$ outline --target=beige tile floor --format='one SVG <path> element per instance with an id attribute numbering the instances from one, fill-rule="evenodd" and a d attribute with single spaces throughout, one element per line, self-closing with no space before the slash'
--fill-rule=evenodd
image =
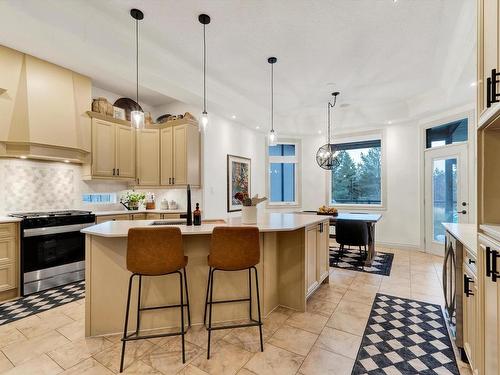
<path id="1" fill-rule="evenodd" d="M 265 350 L 262 354 L 259 350 L 258 330 L 254 327 L 228 331 L 216 331 L 213 337 L 213 349 L 210 361 L 206 359 L 206 331 L 202 326 L 192 326 L 186 337 L 186 364 L 181 364 L 180 337 L 132 342 L 127 345 L 126 367 L 125 374 L 151 374 L 214 375 L 237 374 L 244 375 L 267 374 L 299 374 L 303 375 L 350 374 L 358 351 L 374 297 L 377 292 L 442 304 L 441 273 L 442 258 L 422 253 L 393 249 L 385 249 L 395 254 L 391 276 L 387 277 L 352 271 L 332 269 L 329 283 L 323 285 L 308 302 L 307 313 L 298 313 L 279 307 L 266 319 L 264 327 Z M 120 341 L 118 336 L 91 338 L 84 338 L 84 301 L 80 300 L 0 327 L 0 374 L 112 374 L 118 372 L 120 352 Z M 465 364 L 459 363 L 461 374 L 470 374 Z"/>

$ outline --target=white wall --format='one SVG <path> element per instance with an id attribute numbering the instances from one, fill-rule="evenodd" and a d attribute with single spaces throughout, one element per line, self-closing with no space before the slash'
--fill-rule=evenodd
<path id="1" fill-rule="evenodd" d="M 420 184 L 419 157 L 419 128 L 414 124 L 387 126 L 384 137 L 386 156 L 386 195 L 385 210 L 375 211 L 383 215 L 376 227 L 376 238 L 377 242 L 397 247 L 420 247 L 420 193 L 419 188 Z M 303 204 L 303 209 L 313 210 L 324 204 L 328 204 L 328 172 L 324 171 L 316 164 L 315 157 L 317 150 L 326 141 L 322 135 L 317 137 L 306 137 L 303 141 L 303 174 L 302 178 Z M 349 209 L 350 213 L 357 210 Z"/>
<path id="2" fill-rule="evenodd" d="M 205 218 L 223 218 L 227 216 L 227 154 L 251 158 L 251 194 L 265 195 L 265 134 L 250 129 L 236 122 L 214 114 L 209 111 L 209 124 L 203 138 L 203 168 L 202 182 L 203 188 L 203 213 Z M 153 119 L 164 113 L 177 114 L 183 114 L 187 111 L 198 118 L 202 110 L 178 101 L 157 107 L 152 110 Z"/>

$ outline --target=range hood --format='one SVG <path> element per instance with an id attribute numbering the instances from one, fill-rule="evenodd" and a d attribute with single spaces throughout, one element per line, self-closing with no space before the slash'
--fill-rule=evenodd
<path id="1" fill-rule="evenodd" d="M 0 157 L 18 157 L 81 163 L 87 162 L 91 148 L 91 121 L 86 112 L 91 108 L 91 82 L 89 78 L 69 70 L 15 50 L 0 46 Z"/>

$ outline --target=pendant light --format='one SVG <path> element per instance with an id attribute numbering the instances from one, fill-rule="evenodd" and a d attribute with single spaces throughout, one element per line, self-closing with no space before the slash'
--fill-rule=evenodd
<path id="1" fill-rule="evenodd" d="M 340 163 L 338 159 L 338 151 L 335 145 L 331 141 L 331 113 L 330 115 L 331 108 L 335 107 L 336 102 L 339 92 L 335 92 L 331 94 L 334 98 L 333 105 L 329 100 L 328 105 L 328 128 L 327 143 L 319 148 L 316 155 L 316 161 L 320 167 L 326 170 L 332 170 L 338 167 Z"/>
<path id="2" fill-rule="evenodd" d="M 206 25 L 210 23 L 211 19 L 207 14 L 200 14 L 198 17 L 199 22 L 203 25 L 203 111 L 201 115 L 201 124 L 200 131 L 205 131 L 208 125 L 209 120 L 206 105 Z"/>
<path id="3" fill-rule="evenodd" d="M 144 127 L 144 112 L 140 109 L 139 102 L 139 21 L 143 19 L 144 15 L 142 11 L 138 9 L 131 9 L 130 14 L 135 21 L 136 43 L 136 98 L 137 108 L 131 112 L 131 122 L 133 127 L 139 129 Z"/>
<path id="4" fill-rule="evenodd" d="M 274 65 L 277 61 L 277 57 L 269 57 L 267 61 L 271 66 L 271 128 L 268 135 L 268 142 L 269 146 L 275 146 L 277 142 L 277 135 L 274 129 Z"/>

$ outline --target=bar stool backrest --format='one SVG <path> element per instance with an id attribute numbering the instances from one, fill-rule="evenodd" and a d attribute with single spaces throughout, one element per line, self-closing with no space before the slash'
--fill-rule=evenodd
<path id="1" fill-rule="evenodd" d="M 215 268 L 223 270 L 240 270 L 249 268 L 259 263 L 260 259 L 260 250 L 259 231 L 257 227 L 215 227 L 212 233 L 210 249 L 210 254 L 208 260 L 209 266 Z"/>
<path id="2" fill-rule="evenodd" d="M 185 266 L 185 262 L 182 239 L 182 235 L 180 229 L 176 227 L 167 227 L 165 228 L 130 228 L 128 234 L 127 257 L 127 268 L 130 272 L 150 276 L 166 274 L 180 270 Z"/>

